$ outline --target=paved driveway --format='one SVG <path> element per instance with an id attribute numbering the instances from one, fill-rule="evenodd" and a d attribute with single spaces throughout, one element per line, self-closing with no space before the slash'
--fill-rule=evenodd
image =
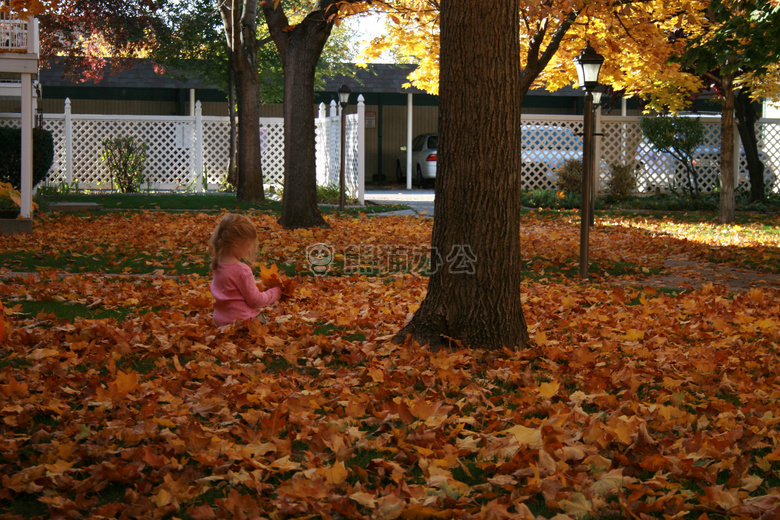
<path id="1" fill-rule="evenodd" d="M 401 189 L 371 189 L 365 191 L 365 200 L 386 204 L 403 204 L 407 205 L 419 214 L 425 214 L 429 216 L 433 216 L 434 210 L 434 190 L 416 189 L 411 190 Z"/>

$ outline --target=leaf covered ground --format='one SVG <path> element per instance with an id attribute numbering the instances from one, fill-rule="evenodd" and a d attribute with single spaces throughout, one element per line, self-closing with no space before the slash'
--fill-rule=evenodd
<path id="1" fill-rule="evenodd" d="M 780 518 L 780 288 L 772 282 L 780 271 L 780 217 L 768 217 L 725 228 L 695 218 L 603 217 L 591 234 L 591 282 L 576 280 L 579 231 L 575 213 L 528 213 L 522 231 L 526 265 L 521 297 L 534 346 L 522 351 L 490 352 L 476 348 L 433 351 L 424 346 L 389 342 L 426 295 L 425 251 L 430 243 L 431 220 L 409 217 L 327 216 L 331 230 L 280 230 L 273 214 L 249 212 L 261 235 L 261 257 L 254 270 L 275 264 L 297 283 L 294 296 L 266 310 L 267 323 L 215 328 L 211 320 L 207 240 L 220 215 L 213 213 L 111 212 L 88 215 L 40 215 L 32 235 L 0 235 L 0 297 L 5 308 L 5 337 L 0 350 L 0 518 L 410 518 Z M 683 258 L 716 267 L 751 268 L 768 280 L 735 292 L 708 280 L 691 280 L 666 287 L 648 287 L 648 279 L 673 274 L 668 258 Z"/>

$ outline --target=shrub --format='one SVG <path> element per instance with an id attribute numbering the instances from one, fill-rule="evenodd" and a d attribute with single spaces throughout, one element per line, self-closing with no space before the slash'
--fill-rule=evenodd
<path id="1" fill-rule="evenodd" d="M 138 192 L 145 179 L 143 174 L 147 157 L 148 144 L 144 141 L 137 141 L 131 136 L 108 138 L 103 140 L 104 152 L 100 159 L 107 163 L 114 188 L 123 193 Z"/>
<path id="2" fill-rule="evenodd" d="M 606 193 L 609 198 L 615 201 L 623 201 L 630 197 L 636 188 L 636 177 L 634 169 L 632 165 L 614 163 L 610 165 L 611 174 L 611 178 L 608 183 Z"/>
<path id="3" fill-rule="evenodd" d="M 335 184 L 331 184 L 327 185 L 317 185 L 317 201 L 321 204 L 339 204 L 340 200 L 340 186 Z M 345 197 L 346 204 L 353 204 L 357 200 L 351 197 L 346 192 Z"/>
<path id="4" fill-rule="evenodd" d="M 557 181 L 556 181 L 558 188 L 566 193 L 580 193 L 582 190 L 582 186 L 583 164 L 581 160 L 575 159 L 567 159 L 563 165 L 555 170 L 557 174 Z"/>
<path id="5" fill-rule="evenodd" d="M 656 150 L 670 154 L 684 166 L 686 174 L 685 178 L 687 191 L 692 198 L 698 198 L 701 190 L 699 183 L 698 173 L 694 165 L 694 155 L 697 148 L 704 143 L 705 135 L 705 129 L 699 118 L 663 116 L 650 118 L 641 118 L 640 127 L 643 135 L 652 145 Z"/>
<path id="6" fill-rule="evenodd" d="M 15 189 L 20 189 L 21 185 L 21 129 L 9 128 L 0 128 L 0 182 L 10 183 Z M 33 132 L 33 186 L 37 185 L 46 177 L 53 163 L 54 147 L 52 132 L 35 128 Z"/>

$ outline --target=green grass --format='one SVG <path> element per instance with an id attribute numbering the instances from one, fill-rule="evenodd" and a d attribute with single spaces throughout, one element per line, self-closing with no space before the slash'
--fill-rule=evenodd
<path id="1" fill-rule="evenodd" d="M 97 307 L 88 307 L 82 304 L 69 302 L 62 302 L 51 300 L 42 301 L 26 300 L 25 301 L 15 302 L 10 301 L 5 304 L 10 306 L 21 305 L 21 309 L 23 314 L 31 317 L 51 314 L 61 320 L 72 321 L 78 318 L 93 319 L 99 319 L 114 318 L 118 320 L 124 319 L 131 311 L 131 309 L 104 309 Z"/>
<path id="2" fill-rule="evenodd" d="M 101 210 L 110 209 L 145 210 L 175 210 L 236 211 L 256 210 L 280 214 L 282 205 L 280 201 L 268 200 L 257 203 L 237 201 L 235 193 L 218 193 L 198 194 L 176 193 L 109 193 L 105 194 L 95 193 L 88 194 L 53 194 L 37 197 L 36 201 L 43 210 L 50 208 L 52 203 L 67 202 L 95 203 L 99 205 Z M 370 213 L 376 213 L 409 208 L 404 205 L 370 205 L 359 208 L 348 208 L 343 212 L 347 214 Z M 331 214 L 339 211 L 337 207 L 324 205 L 319 208 L 323 214 Z"/>
<path id="3" fill-rule="evenodd" d="M 672 193 L 659 193 L 650 195 L 635 196 L 622 200 L 611 200 L 605 197 L 597 197 L 595 203 L 595 209 L 603 211 L 660 211 L 717 213 L 719 205 L 719 197 L 718 193 L 704 194 L 696 200 L 684 195 Z M 534 190 L 522 192 L 522 204 L 527 207 L 551 209 L 579 209 L 581 205 L 581 196 L 577 193 L 565 193 L 562 199 L 555 190 Z M 736 202 L 736 210 L 764 213 L 777 213 L 780 209 L 780 196 L 773 194 L 767 198 L 766 204 L 748 204 L 744 196 L 738 196 Z"/>

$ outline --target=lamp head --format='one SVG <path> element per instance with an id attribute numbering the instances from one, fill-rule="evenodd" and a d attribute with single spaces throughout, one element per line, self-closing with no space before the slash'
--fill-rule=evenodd
<path id="1" fill-rule="evenodd" d="M 342 84 L 338 91 L 339 100 L 341 105 L 343 106 L 347 105 L 349 101 L 349 97 L 351 93 L 351 89 L 345 84 Z"/>
<path id="2" fill-rule="evenodd" d="M 573 60 L 577 70 L 579 83 L 579 87 L 591 92 L 598 83 L 598 78 L 604 58 L 593 49 L 588 43 L 581 53 Z"/>

